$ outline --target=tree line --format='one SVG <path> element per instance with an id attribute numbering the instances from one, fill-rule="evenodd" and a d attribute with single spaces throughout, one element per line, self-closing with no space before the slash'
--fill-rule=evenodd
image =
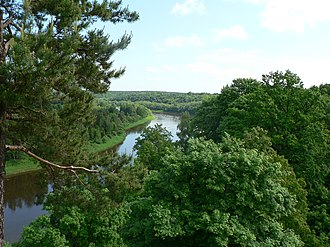
<path id="1" fill-rule="evenodd" d="M 111 138 L 115 136 L 123 134 L 125 132 L 125 128 L 128 124 L 136 122 L 151 115 L 151 111 L 147 108 L 142 105 L 135 103 L 125 102 L 117 104 L 102 104 L 97 106 L 93 111 L 94 121 L 88 129 L 88 138 L 91 143 L 95 143 L 99 144 L 105 142 L 107 138 Z"/>
<path id="2" fill-rule="evenodd" d="M 87 118 L 89 119 L 87 124 L 84 126 L 80 126 L 80 134 L 79 141 L 85 145 L 80 147 L 83 149 L 90 149 L 92 152 L 94 144 L 100 144 L 105 143 L 111 138 L 125 134 L 127 126 L 145 118 L 152 115 L 151 111 L 144 106 L 137 103 L 124 102 L 113 104 L 101 102 L 102 103 L 94 103 L 92 110 L 90 114 Z M 6 158 L 7 161 L 15 160 L 16 162 L 26 158 L 26 155 L 23 155 L 22 152 L 16 151 L 11 151 L 7 153 Z M 7 137 L 7 143 L 10 144 L 16 142 Z"/>
<path id="3" fill-rule="evenodd" d="M 136 102 L 145 106 L 153 111 L 161 111 L 180 114 L 185 111 L 191 113 L 189 114 L 194 114 L 199 105 L 202 103 L 203 99 L 211 95 L 212 94 L 206 93 L 194 93 L 190 92 L 188 93 L 168 92 L 146 91 L 111 91 L 104 94 L 96 95 L 96 97 L 99 101 L 112 102 Z"/>

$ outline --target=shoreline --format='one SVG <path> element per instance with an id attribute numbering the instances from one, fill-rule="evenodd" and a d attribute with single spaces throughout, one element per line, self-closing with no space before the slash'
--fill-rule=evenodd
<path id="1" fill-rule="evenodd" d="M 91 153 L 101 152 L 105 150 L 109 149 L 121 144 L 125 140 L 127 133 L 127 131 L 136 127 L 147 123 L 155 119 L 155 115 L 150 115 L 133 123 L 127 124 L 124 128 L 125 132 L 120 135 L 111 138 L 107 138 L 106 142 L 99 144 L 93 144 L 88 148 Z M 29 157 L 27 157 L 20 160 L 10 160 L 6 162 L 6 178 L 23 173 L 40 170 L 43 169 L 38 162 L 33 159 Z"/>
<path id="2" fill-rule="evenodd" d="M 152 115 L 150 115 L 136 122 L 128 124 L 124 127 L 125 131 L 125 133 L 123 133 L 120 135 L 115 136 L 111 138 L 107 138 L 106 142 L 99 144 L 95 144 L 91 145 L 90 150 L 90 151 L 94 153 L 99 152 L 106 151 L 104 150 L 110 149 L 122 143 L 125 139 L 127 135 L 127 131 L 128 131 L 137 127 L 141 125 L 143 125 L 155 119 L 156 118 Z"/>
<path id="3" fill-rule="evenodd" d="M 19 174 L 34 171 L 41 170 L 43 169 L 39 164 L 38 162 L 31 158 L 27 156 L 19 160 L 12 160 L 6 161 L 6 173 L 5 178 L 6 178 Z"/>

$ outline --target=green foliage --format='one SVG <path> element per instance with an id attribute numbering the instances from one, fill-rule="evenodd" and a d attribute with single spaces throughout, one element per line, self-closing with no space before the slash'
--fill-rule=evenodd
<path id="1" fill-rule="evenodd" d="M 137 155 L 136 162 L 147 167 L 150 170 L 157 170 L 162 167 L 162 163 L 161 159 L 166 154 L 174 149 L 174 145 L 171 138 L 171 133 L 160 125 L 157 124 L 153 127 L 147 127 L 136 141 L 136 144 L 134 145 L 134 149 L 137 150 Z"/>
<path id="2" fill-rule="evenodd" d="M 101 93 L 107 91 L 112 79 L 118 78 L 124 73 L 123 69 L 115 70 L 111 58 L 115 52 L 125 49 L 131 40 L 131 36 L 125 34 L 116 42 L 111 41 L 109 36 L 104 34 L 102 30 L 95 29 L 93 25 L 96 21 L 106 21 L 112 23 L 138 20 L 137 12 L 130 12 L 126 7 L 122 7 L 121 1 L 62 1 L 24 1 L 24 6 L 20 3 L 8 3 L 0 5 L 3 12 L 22 28 L 21 30 L 13 29 L 2 29 L 1 34 L 12 40 L 9 52 L 0 56 L 7 56 L 0 64 L 0 73 L 2 80 L 0 84 L 0 105 L 10 120 L 6 124 L 6 135 L 10 143 L 24 145 L 35 152 L 53 161 L 69 164 L 78 163 L 84 156 L 86 150 L 88 125 L 91 125 L 92 118 L 90 114 L 92 110 L 92 93 Z"/>
<path id="3" fill-rule="evenodd" d="M 104 31 L 95 27 L 96 22 L 106 22 L 114 24 L 123 21 L 132 22 L 138 19 L 138 14 L 123 6 L 122 1 L 93 1 L 49 0 L 31 1 L 0 1 L 1 24 L 0 33 L 0 165 L 0 193 L 3 194 L 3 184 L 5 165 L 6 144 L 22 145 L 40 156 L 44 157 L 53 162 L 69 165 L 85 163 L 91 158 L 87 155 L 88 135 L 88 127 L 92 122 L 92 95 L 96 93 L 103 93 L 107 91 L 112 80 L 122 76 L 125 69 L 114 69 L 112 58 L 116 52 L 125 49 L 131 40 L 131 35 L 124 34 L 118 41 L 111 41 L 109 35 L 104 34 Z M 33 246 L 63 246 L 67 244 L 57 232 L 50 229 L 43 218 L 32 227 L 41 227 L 41 236 L 27 233 L 26 245 Z M 1 200 L 0 211 L 0 238 L 3 239 L 3 203 Z M 29 242 L 29 237 L 36 237 L 35 242 Z M 39 244 L 41 238 L 45 245 Z"/>
<path id="4" fill-rule="evenodd" d="M 191 125 L 191 117 L 189 113 L 190 112 L 185 112 L 181 115 L 180 120 L 180 122 L 177 127 L 178 130 L 177 135 L 179 138 L 178 144 L 184 149 L 186 149 L 188 145 L 188 141 L 192 134 Z"/>
<path id="5" fill-rule="evenodd" d="M 297 201 L 296 205 L 296 209 L 294 213 L 288 217 L 289 216 L 285 216 L 280 220 L 286 228 L 293 229 L 296 234 L 299 234 L 306 246 L 321 246 L 320 240 L 316 239 L 307 223 L 308 204 L 307 203 L 307 192 L 305 189 L 306 185 L 305 180 L 301 178 L 297 179 L 293 169 L 288 162 L 283 156 L 277 155 L 275 151 L 272 147 L 271 139 L 268 135 L 267 131 L 264 130 L 259 127 L 254 128 L 249 132 L 245 132 L 244 137 L 244 144 L 245 148 L 250 149 L 255 149 L 260 151 L 266 153 L 272 157 L 273 162 L 278 162 L 281 164 L 281 168 L 283 172 L 283 177 L 280 183 L 289 190 L 290 194 L 295 195 Z"/>
<path id="6" fill-rule="evenodd" d="M 64 181 L 66 185 L 62 186 L 56 184 L 53 192 L 48 195 L 45 206 L 49 213 L 49 216 L 43 216 L 32 223 L 24 232 L 21 240 L 19 244 L 23 246 L 34 246 L 28 244 L 34 241 L 38 240 L 40 244 L 35 246 L 57 246 L 47 244 L 60 236 L 66 246 L 125 246 L 119 233 L 119 229 L 125 222 L 130 211 L 129 208 L 124 206 L 125 201 L 135 197 L 142 190 L 142 181 L 146 173 L 145 169 L 139 166 L 130 166 L 126 165 L 130 162 L 130 157 L 120 157 L 116 155 L 112 157 L 105 157 L 97 163 L 103 163 L 101 173 L 97 175 L 80 174 L 76 181 Z M 41 238 L 36 234 L 32 234 L 36 232 L 40 233 Z M 52 233 L 49 235 L 42 233 Z"/>
<path id="7" fill-rule="evenodd" d="M 197 108 L 201 103 L 204 98 L 210 94 L 204 93 L 186 93 L 164 92 L 140 91 L 125 92 L 127 91 L 112 91 L 105 94 L 97 95 L 98 100 L 101 102 L 107 101 L 112 102 L 136 102 L 143 105 L 148 108 L 154 111 L 161 111 L 178 113 L 187 111 L 191 114 L 194 114 Z"/>
<path id="8" fill-rule="evenodd" d="M 101 106 L 96 106 L 93 113 L 95 119 L 92 125 L 89 127 L 88 132 L 89 139 L 93 144 L 93 142 L 99 144 L 104 142 L 107 138 L 111 138 L 115 136 L 123 134 L 126 130 L 126 126 L 132 123 L 136 122 L 149 116 L 152 114 L 150 110 L 143 106 L 136 103 L 124 103 L 119 105 L 113 104 L 101 104 Z"/>
<path id="9" fill-rule="evenodd" d="M 8 159 L 8 161 L 6 163 L 6 176 L 16 174 L 23 172 L 37 170 L 41 169 L 40 163 L 35 160 L 26 156 L 27 155 L 23 155 L 16 159 Z"/>
<path id="10" fill-rule="evenodd" d="M 51 225 L 49 216 L 43 215 L 45 216 L 41 216 L 27 227 L 25 228 L 22 236 L 22 240 L 19 245 L 21 247 L 28 247 L 32 246 L 41 247 L 47 246 L 52 247 L 68 247 L 68 242 L 58 229 L 54 229 Z"/>
<path id="11" fill-rule="evenodd" d="M 195 136 L 203 135 L 220 143 L 225 132 L 237 137 L 243 137 L 244 133 L 258 126 L 266 130 L 274 149 L 288 160 L 297 176 L 305 180 L 308 193 L 308 206 L 311 210 L 308 214 L 308 224 L 319 238 L 319 245 L 329 242 L 329 222 L 330 216 L 329 201 L 329 185 L 330 169 L 328 164 L 330 159 L 329 130 L 329 98 L 326 84 L 318 88 L 305 89 L 301 80 L 297 75 L 289 71 L 277 72 L 264 75 L 261 82 L 251 81 L 247 84 L 242 81 L 234 81 L 232 85 L 223 89 L 221 94 L 217 97 L 205 102 L 198 111 L 193 121 Z M 204 113 L 211 113 L 203 119 Z"/>
<path id="12" fill-rule="evenodd" d="M 3 247 L 15 247 L 18 245 L 7 243 L 5 240 L 3 243 Z"/>
<path id="13" fill-rule="evenodd" d="M 298 234 L 286 221 L 294 220 L 302 225 L 306 224 L 303 218 L 296 217 L 297 211 L 301 212 L 299 202 L 306 206 L 306 197 L 297 194 L 304 191 L 284 159 L 279 156 L 268 146 L 264 146 L 265 152 L 245 147 L 246 143 L 227 136 L 220 145 L 213 142 L 197 139 L 190 140 L 189 153 L 184 153 L 178 149 L 167 153 L 162 160 L 162 166 L 159 170 L 153 171 L 146 181 L 145 190 L 140 199 L 131 203 L 132 212 L 129 221 L 124 228 L 123 233 L 130 246 L 304 246 Z"/>
<path id="14" fill-rule="evenodd" d="M 253 79 L 243 79 L 235 79 L 231 86 L 224 87 L 219 95 L 207 98 L 197 110 L 196 114 L 192 120 L 192 126 L 194 130 L 196 136 L 203 136 L 214 140 L 215 141 L 220 141 L 221 137 L 220 133 L 223 133 L 220 127 L 222 123 L 224 118 L 228 115 L 228 108 L 235 100 L 239 98 L 243 95 L 252 92 L 259 87 L 259 82 Z"/>

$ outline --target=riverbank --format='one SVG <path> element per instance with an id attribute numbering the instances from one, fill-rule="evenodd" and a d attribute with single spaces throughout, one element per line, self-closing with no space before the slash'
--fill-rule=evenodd
<path id="1" fill-rule="evenodd" d="M 21 155 L 24 157 L 18 160 L 10 160 L 6 162 L 6 176 L 9 176 L 21 173 L 38 170 L 42 169 L 42 168 L 39 163 L 32 158 L 29 157 L 25 155 Z"/>
<path id="2" fill-rule="evenodd" d="M 107 138 L 104 143 L 99 144 L 95 144 L 91 145 L 89 150 L 94 153 L 101 152 L 105 150 L 109 149 L 120 144 L 125 140 L 126 136 L 126 131 L 127 131 L 138 126 L 145 124 L 155 119 L 156 118 L 152 115 L 151 115 L 136 122 L 128 124 L 124 127 L 125 131 L 125 132 L 117 136 L 115 136 L 111 138 Z"/>
<path id="3" fill-rule="evenodd" d="M 182 114 L 182 112 L 175 112 L 160 110 L 152 110 L 153 113 L 163 114 L 175 116 L 181 116 Z"/>
<path id="4" fill-rule="evenodd" d="M 128 124 L 124 126 L 125 132 L 120 135 L 112 137 L 113 138 L 107 138 L 104 143 L 98 144 L 93 144 L 89 147 L 89 151 L 93 153 L 100 152 L 118 145 L 124 141 L 126 137 L 126 131 L 133 128 L 147 123 L 151 121 L 156 118 L 152 115 L 151 115 L 133 123 Z M 38 164 L 40 163 L 34 160 L 34 159 L 24 155 L 22 159 L 18 160 L 10 160 L 6 162 L 6 176 L 9 176 L 21 173 L 38 170 L 43 168 Z"/>

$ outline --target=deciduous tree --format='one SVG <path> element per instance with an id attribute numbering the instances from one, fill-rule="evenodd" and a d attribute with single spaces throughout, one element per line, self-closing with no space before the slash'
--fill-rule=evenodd
<path id="1" fill-rule="evenodd" d="M 137 150 L 137 157 L 136 162 L 147 167 L 149 171 L 150 170 L 157 170 L 162 167 L 162 163 L 161 159 L 165 156 L 165 154 L 174 149 L 174 145 L 171 138 L 171 133 L 159 124 L 157 124 L 153 127 L 147 127 L 143 132 L 136 142 L 134 149 Z"/>
<path id="2" fill-rule="evenodd" d="M 189 141 L 189 152 L 185 153 L 179 150 L 174 150 L 170 152 L 162 159 L 163 165 L 159 170 L 153 171 L 146 181 L 145 190 L 140 199 L 131 203 L 132 212 L 130 220 L 124 228 L 123 233 L 130 246 L 303 246 L 299 230 L 293 228 L 286 221 L 294 221 L 303 228 L 306 223 L 303 212 L 307 210 L 304 190 L 285 160 L 276 154 L 269 145 L 262 144 L 263 150 L 245 147 L 246 143 L 232 137 L 225 137 L 222 143 L 216 144 L 212 141 L 193 139 Z M 302 218 L 295 213 L 302 214 Z"/>
<path id="3" fill-rule="evenodd" d="M 211 106 L 201 107 L 198 112 L 214 112 L 216 117 L 209 119 L 210 124 L 197 115 L 199 119 L 195 120 L 197 133 L 203 133 L 203 126 L 207 126 L 205 136 L 220 142 L 225 132 L 234 136 L 242 138 L 245 132 L 259 126 L 267 131 L 267 135 L 271 138 L 272 146 L 278 153 L 286 158 L 297 176 L 305 180 L 308 192 L 307 196 L 310 210 L 308 221 L 310 227 L 314 230 L 321 241 L 329 242 L 329 225 L 330 213 L 328 200 L 329 196 L 329 185 L 328 181 L 330 176 L 329 159 L 330 148 L 329 141 L 329 99 L 326 86 L 308 89 L 303 87 L 303 83 L 299 77 L 290 71 L 278 71 L 264 75 L 261 82 L 254 84 L 249 84 L 253 87 L 243 87 L 244 90 L 237 90 L 237 82 L 224 89 Z M 215 131 L 209 131 L 209 126 L 214 126 Z M 231 94 L 234 97 L 226 97 Z"/>

